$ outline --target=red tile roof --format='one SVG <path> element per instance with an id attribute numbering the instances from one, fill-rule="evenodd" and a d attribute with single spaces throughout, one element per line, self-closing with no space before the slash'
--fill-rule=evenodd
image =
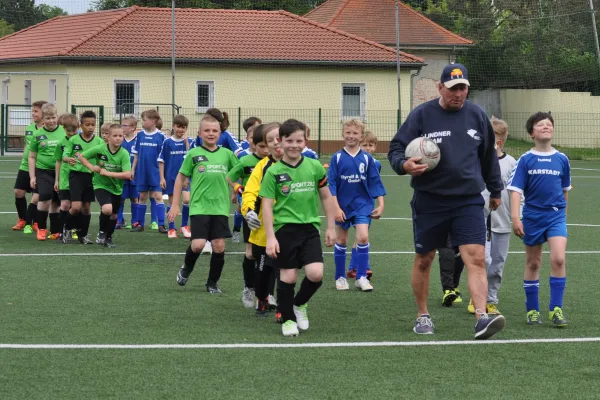
<path id="1" fill-rule="evenodd" d="M 393 49 L 365 39 L 284 11 L 217 10 L 211 9 L 176 9 L 176 58 L 194 61 L 235 61 L 307 63 L 388 64 L 395 63 L 397 53 Z M 57 17 L 0 39 L 0 60 L 33 59 L 45 57 L 58 58 L 157 59 L 169 59 L 171 55 L 171 10 L 167 8 L 145 8 L 134 6 L 123 9 Z M 418 65 L 424 62 L 421 58 L 401 52 L 401 63 Z"/>
<path id="2" fill-rule="evenodd" d="M 304 16 L 327 26 L 332 27 L 357 35 L 379 43 L 384 43 L 390 45 L 396 43 L 395 0 L 329 0 Z M 406 46 L 470 46 L 473 42 L 449 31 L 432 21 L 403 3 L 399 1 L 400 43 Z"/>

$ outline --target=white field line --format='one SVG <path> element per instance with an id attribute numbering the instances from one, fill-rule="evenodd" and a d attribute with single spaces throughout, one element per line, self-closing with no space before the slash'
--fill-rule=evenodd
<path id="1" fill-rule="evenodd" d="M 245 343 L 223 344 L 4 344 L 0 343 L 0 349 L 27 349 L 50 350 L 60 350 L 77 349 L 81 350 L 110 349 L 125 349 L 129 350 L 146 349 L 279 349 L 308 348 L 375 347 L 405 347 L 483 345 L 539 344 L 558 343 L 587 343 L 600 342 L 600 337 L 583 337 L 581 338 L 558 338 L 536 339 L 493 340 L 481 341 L 470 340 L 450 341 L 414 341 L 396 342 L 392 341 L 374 342 L 343 342 L 321 343 Z"/>
<path id="2" fill-rule="evenodd" d="M 180 256 L 185 254 L 185 251 L 177 252 L 152 252 L 142 251 L 140 252 L 84 252 L 62 253 L 0 253 L 0 257 L 70 257 L 93 256 L 100 256 L 104 257 L 111 256 L 146 256 L 169 255 Z M 415 255 L 414 251 L 370 251 L 369 255 Z M 600 250 L 593 250 L 591 251 L 566 251 L 566 254 L 575 255 L 591 255 L 600 254 Z M 229 255 L 244 255 L 246 252 L 233 252 L 225 251 Z M 525 251 L 509 251 L 509 254 L 525 254 Z M 333 252 L 323 252 L 324 255 L 333 255 Z M 549 251 L 543 251 L 544 254 L 549 254 Z M 349 251 L 347 254 L 351 254 Z"/>

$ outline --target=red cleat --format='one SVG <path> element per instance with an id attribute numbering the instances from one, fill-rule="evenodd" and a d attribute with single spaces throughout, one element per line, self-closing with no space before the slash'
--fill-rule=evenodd
<path id="1" fill-rule="evenodd" d="M 347 273 L 347 278 L 351 279 L 355 279 L 356 277 L 356 269 L 351 269 L 353 270 L 348 270 Z"/>

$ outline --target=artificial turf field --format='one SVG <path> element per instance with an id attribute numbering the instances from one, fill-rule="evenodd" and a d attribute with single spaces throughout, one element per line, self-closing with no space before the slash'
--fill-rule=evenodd
<path id="1" fill-rule="evenodd" d="M 373 223 L 371 233 L 371 263 L 374 273 L 374 292 L 364 294 L 353 289 L 342 293 L 335 290 L 331 249 L 325 249 L 325 283 L 309 304 L 310 330 L 296 338 L 284 338 L 273 318 L 259 319 L 241 304 L 243 244 L 227 243 L 226 265 L 219 285 L 225 294 L 212 296 L 204 290 L 209 257 L 203 255 L 185 288 L 174 283 L 187 243 L 183 238 L 171 240 L 153 230 L 138 234 L 118 230 L 113 239 L 118 248 L 109 250 L 96 245 L 38 243 L 34 237 L 10 230 L 16 219 L 12 188 L 20 157 L 0 157 L 0 399 L 60 398 L 284 398 L 288 399 L 329 398 L 446 398 L 600 398 L 600 321 L 594 311 L 599 288 L 600 228 L 597 201 L 600 185 L 600 163 L 572 161 L 574 190 L 569 194 L 569 239 L 567 261 L 568 280 L 564 309 L 570 325 L 564 330 L 554 329 L 545 317 L 543 326 L 526 326 L 522 282 L 524 259 L 522 243 L 513 235 L 498 306 L 507 319 L 507 328 L 490 342 L 473 342 L 474 317 L 466 312 L 468 293 L 462 306 L 442 309 L 438 266 L 435 260 L 429 302 L 437 333 L 432 336 L 417 336 L 411 331 L 416 312 L 410 284 L 412 241 L 409 201 L 412 194 L 408 178 L 395 176 L 384 160 L 382 174 L 388 193 L 384 218 Z M 547 306 L 549 265 L 546 253 L 540 281 L 541 307 Z M 96 235 L 98 218 L 94 214 L 90 235 Z M 54 346 L 76 344 L 79 348 Z"/>

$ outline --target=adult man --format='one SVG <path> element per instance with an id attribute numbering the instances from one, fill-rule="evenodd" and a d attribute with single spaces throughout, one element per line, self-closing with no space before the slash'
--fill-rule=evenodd
<path id="1" fill-rule="evenodd" d="M 501 204 L 500 193 L 503 188 L 498 161 L 495 151 L 493 129 L 484 111 L 476 105 L 466 100 L 469 86 L 467 69 L 461 64 L 450 64 L 444 68 L 438 87 L 440 98 L 424 103 L 412 111 L 391 142 L 388 157 L 393 169 L 400 175 L 407 174 L 412 176 L 411 185 L 414 189 L 412 205 L 415 255 L 412 273 L 412 285 L 418 308 L 418 315 L 413 331 L 419 334 L 433 334 L 434 328 L 427 306 L 430 272 L 436 249 L 445 246 L 448 234 L 452 235 L 452 246 L 458 246 L 468 273 L 468 287 L 476 308 L 475 339 L 487 339 L 504 328 L 505 322 L 503 315 L 488 316 L 486 312 L 487 280 L 484 257 L 485 225 L 483 210 L 484 203 L 481 193 L 486 185 L 490 193 L 490 209 L 494 210 Z M 410 141 L 420 136 L 424 136 L 436 141 L 441 151 L 441 161 L 435 169 L 426 173 L 427 165 L 419 164 L 420 157 L 405 158 L 405 150 Z"/>

